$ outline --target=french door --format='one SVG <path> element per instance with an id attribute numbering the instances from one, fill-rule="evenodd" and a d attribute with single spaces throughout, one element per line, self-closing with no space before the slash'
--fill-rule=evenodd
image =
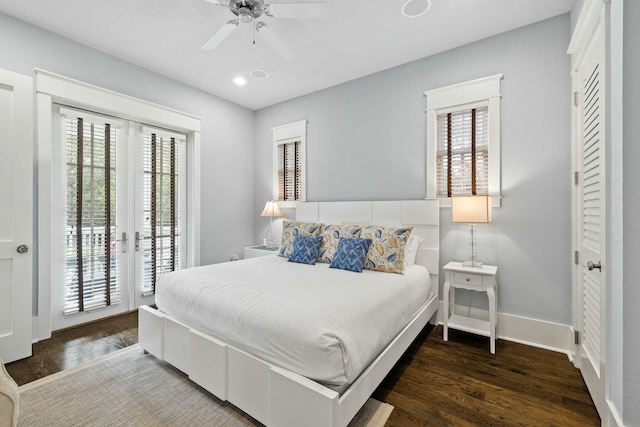
<path id="1" fill-rule="evenodd" d="M 54 148 L 54 195 L 57 191 L 65 197 L 56 197 L 54 240 L 60 251 L 53 268 L 54 277 L 53 330 L 128 311 L 142 304 L 153 303 L 157 275 L 180 268 L 183 264 L 183 201 L 186 135 L 143 126 L 137 123 L 61 106 L 54 106 L 54 123 L 59 125 L 59 141 Z"/>
<path id="2" fill-rule="evenodd" d="M 151 303 L 157 277 L 162 274 L 183 268 L 186 264 L 186 253 L 184 236 L 186 212 L 186 205 L 184 196 L 187 192 L 185 175 L 186 165 L 186 135 L 146 126 L 141 126 L 136 133 L 139 137 L 137 138 L 134 174 L 136 187 L 134 208 L 135 228 L 134 234 L 135 278 L 137 289 L 135 296 L 135 306 Z"/>

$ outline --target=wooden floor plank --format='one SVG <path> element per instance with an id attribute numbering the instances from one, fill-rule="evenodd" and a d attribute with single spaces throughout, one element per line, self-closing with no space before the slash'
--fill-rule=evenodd
<path id="1" fill-rule="evenodd" d="M 495 356 L 489 352 L 488 338 L 451 330 L 449 342 L 442 341 L 442 326 L 428 326 L 420 335 L 372 396 L 393 405 L 394 409 L 386 425 L 392 427 L 441 426 L 469 427 L 476 426 L 600 426 L 600 420 L 579 372 L 563 354 L 498 339 Z M 21 385 L 85 362 L 136 343 L 138 339 L 137 328 L 137 311 L 66 330 L 54 332 L 52 338 L 33 344 L 33 356 L 7 365 L 8 373 Z"/>

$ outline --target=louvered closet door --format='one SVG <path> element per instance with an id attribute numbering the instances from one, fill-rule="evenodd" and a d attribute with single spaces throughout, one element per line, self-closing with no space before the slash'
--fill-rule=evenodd
<path id="1" fill-rule="evenodd" d="M 580 215 L 578 231 L 580 243 L 579 269 L 581 317 L 581 337 L 578 352 L 580 369 L 598 410 L 601 414 L 604 401 L 603 361 L 606 356 L 604 331 L 605 283 L 604 249 L 605 245 L 605 188 L 604 184 L 605 148 L 605 113 L 604 70 L 600 60 L 600 51 L 598 41 L 594 40 L 585 61 L 579 71 L 578 117 L 581 136 L 578 140 L 578 156 L 581 169 L 577 192 L 579 201 L 578 211 Z M 597 268 L 597 264 L 602 264 L 602 269 Z"/>

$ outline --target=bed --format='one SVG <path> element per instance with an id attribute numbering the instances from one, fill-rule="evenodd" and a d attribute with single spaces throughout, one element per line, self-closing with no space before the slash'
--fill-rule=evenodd
<path id="1" fill-rule="evenodd" d="M 406 266 L 404 274 L 382 273 L 367 270 L 357 273 L 329 268 L 328 264 L 305 265 L 292 263 L 276 255 L 179 271 L 168 275 L 158 282 L 156 300 L 158 310 L 141 306 L 139 314 L 139 342 L 143 349 L 183 371 L 195 382 L 221 399 L 229 401 L 262 423 L 271 426 L 346 426 L 429 320 L 435 323 L 438 308 L 439 216 L 438 202 L 434 200 L 384 202 L 342 202 L 298 203 L 295 220 L 328 224 L 373 224 L 412 227 L 411 233 L 422 238 L 415 259 L 415 265 Z M 219 304 L 217 309 L 210 310 L 211 303 Z"/>

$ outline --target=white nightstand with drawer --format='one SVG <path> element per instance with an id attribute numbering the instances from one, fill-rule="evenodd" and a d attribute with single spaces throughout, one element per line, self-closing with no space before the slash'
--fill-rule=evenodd
<path id="1" fill-rule="evenodd" d="M 278 246 L 274 247 L 267 247 L 263 245 L 258 246 L 244 247 L 244 259 L 256 257 L 272 255 L 276 254 L 279 248 Z"/>
<path id="2" fill-rule="evenodd" d="M 495 355 L 495 346 L 497 321 L 496 276 L 498 267 L 487 265 L 479 267 L 467 267 L 459 262 L 450 262 L 443 268 L 446 276 L 444 288 L 443 340 L 448 341 L 448 327 L 490 337 L 490 352 Z M 455 313 L 455 292 L 456 288 L 483 292 L 487 292 L 489 304 L 489 321 L 461 315 Z"/>

